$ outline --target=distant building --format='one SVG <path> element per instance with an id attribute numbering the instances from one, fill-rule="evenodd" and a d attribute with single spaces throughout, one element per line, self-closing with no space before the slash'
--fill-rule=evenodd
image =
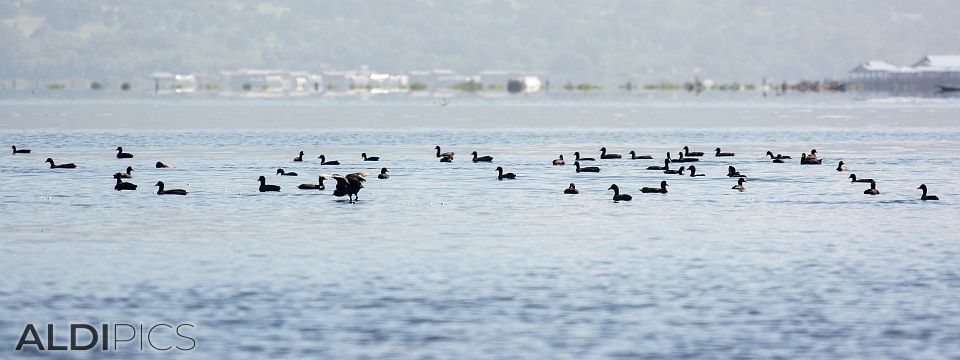
<path id="1" fill-rule="evenodd" d="M 880 61 L 868 61 L 858 66 L 850 71 L 850 82 L 846 87 L 851 90 L 882 91 L 901 93 L 930 93 L 960 90 L 960 55 L 926 55 L 911 66 L 899 66 Z"/>

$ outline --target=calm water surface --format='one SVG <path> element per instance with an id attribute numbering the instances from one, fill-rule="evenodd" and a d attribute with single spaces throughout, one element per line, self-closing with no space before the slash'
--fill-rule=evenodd
<path id="1" fill-rule="evenodd" d="M 0 144 L 32 148 L 33 155 L 0 155 L 0 358 L 36 355 L 50 357 L 323 358 L 960 358 L 960 178 L 960 105 L 889 102 L 699 104 L 673 103 L 454 103 L 444 108 L 429 103 L 347 104 L 142 101 L 13 101 L 0 103 Z M 198 349 L 184 353 L 13 353 L 24 323 L 194 322 Z M 732 158 L 705 157 L 695 166 L 707 177 L 689 178 L 643 170 L 658 160 L 600 160 L 600 174 L 576 174 L 571 166 L 549 165 L 562 152 L 571 165 L 574 150 L 598 158 L 600 145 L 623 155 L 632 150 L 658 158 L 685 145 L 708 153 L 718 146 L 738 154 Z M 321 173 L 377 172 L 382 165 L 391 169 L 388 181 L 369 178 L 357 204 L 349 204 L 325 191 L 297 190 Z M 859 176 L 877 179 L 880 196 L 868 196 L 834 168 L 841 159 Z M 115 192 L 111 174 L 133 165 L 137 191 Z M 736 182 L 724 176 L 729 164 L 749 176 L 746 193 L 729 189 Z M 153 195 L 157 180 L 191 192 L 187 197 Z M 800 166 L 795 159 L 815 147 L 825 160 L 823 166 Z M 42 161 L 47 157 L 80 165 L 76 170 L 49 170 Z M 612 182 L 634 196 L 633 202 L 612 203 Z M 259 175 L 282 187 L 281 193 L 257 193 Z M 670 194 L 640 194 L 639 187 L 656 185 L 667 179 Z M 920 202 L 918 184 L 926 183 L 942 202 Z M 453 164 L 438 163 L 433 146 L 458 153 Z M 762 156 L 769 149 L 795 158 L 785 164 L 773 164 Z M 517 181 L 496 181 L 496 165 L 518 174 Z M 495 157 L 494 164 L 469 162 L 472 150 Z M 113 158 L 118 144 L 137 157 L 127 160 Z M 344 163 L 338 167 L 319 166 L 318 155 Z M 576 197 L 561 193 L 571 181 L 582 190 Z M 382 157 L 379 163 L 360 162 L 360 152 Z M 298 177 L 274 176 L 277 167 L 300 173 Z M 290 161 L 301 149 L 307 153 L 302 164 Z M 172 163 L 172 169 L 153 169 L 155 161 Z"/>

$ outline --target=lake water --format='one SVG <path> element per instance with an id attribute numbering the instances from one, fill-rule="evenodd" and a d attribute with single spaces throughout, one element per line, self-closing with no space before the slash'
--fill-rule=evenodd
<path id="1" fill-rule="evenodd" d="M 310 100 L 269 101 L 149 99 L 6 99 L 0 102 L 0 144 L 33 149 L 30 155 L 0 154 L 0 357 L 146 358 L 555 358 L 960 358 L 960 120 L 960 103 L 895 99 L 874 101 L 805 97 L 797 99 L 585 99 L 457 100 L 444 107 L 429 99 L 380 101 Z M 191 323 L 198 346 L 193 351 L 13 352 L 24 324 L 69 323 Z M 715 147 L 738 154 L 732 158 L 705 157 L 694 165 L 707 177 L 691 178 L 644 170 L 660 160 L 599 160 L 600 174 L 574 173 L 572 152 L 598 158 L 601 145 L 621 155 L 633 150 L 659 158 L 684 146 L 710 154 Z M 391 169 L 388 181 L 370 176 L 354 205 L 323 191 L 297 190 L 321 173 L 377 172 L 381 166 Z M 870 196 L 834 169 L 841 159 L 859 176 L 877 179 L 880 196 Z M 137 191 L 114 192 L 112 174 L 132 165 Z M 745 193 L 730 190 L 736 182 L 724 175 L 729 164 L 750 177 Z M 801 166 L 796 158 L 814 147 L 825 160 L 823 166 Z M 190 191 L 187 197 L 156 196 L 154 182 Z M 281 193 L 257 193 L 259 175 L 282 187 Z M 667 179 L 669 194 L 641 194 L 639 187 L 656 185 Z M 613 182 L 635 198 L 630 202 L 611 202 Z M 453 163 L 440 163 L 434 155 L 434 145 L 457 154 Z M 75 170 L 50 170 L 43 159 L 78 163 Z M 938 202 L 919 202 L 921 182 L 942 199 Z M 497 165 L 517 174 L 516 181 L 496 181 Z M 765 151 L 794 156 L 787 164 L 772 164 Z M 492 164 L 470 162 L 470 151 L 495 157 Z M 135 155 L 134 159 L 115 159 L 116 145 Z M 561 193 L 571 181 L 582 191 L 578 196 Z M 344 165 L 319 166 L 320 153 Z M 378 163 L 362 163 L 359 153 L 382 157 Z M 299 172 L 299 177 L 275 176 L 276 168 Z M 550 165 L 560 153 L 569 161 L 567 166 Z M 306 151 L 304 163 L 291 162 L 300 150 Z M 154 169 L 155 161 L 169 162 L 174 168 Z"/>

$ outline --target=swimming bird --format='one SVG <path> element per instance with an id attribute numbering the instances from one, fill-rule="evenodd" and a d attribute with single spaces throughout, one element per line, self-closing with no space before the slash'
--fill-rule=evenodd
<path id="1" fill-rule="evenodd" d="M 72 163 L 61 164 L 59 165 L 54 164 L 54 162 L 51 158 L 47 158 L 45 162 L 50 164 L 50 168 L 53 169 L 63 168 L 64 169 L 69 169 L 76 168 L 76 165 Z"/>
<path id="2" fill-rule="evenodd" d="M 11 147 L 14 155 L 17 154 L 26 154 L 31 153 L 31 150 L 27 149 L 22 149 L 18 150 L 15 145 Z"/>
<path id="3" fill-rule="evenodd" d="M 387 175 L 388 169 L 384 167 L 382 168 L 381 169 L 379 176 L 378 174 L 378 179 L 388 179 L 389 177 L 388 173 Z"/>
<path id="4" fill-rule="evenodd" d="M 592 172 L 596 173 L 600 172 L 600 168 L 595 166 L 585 167 L 581 167 L 579 163 L 579 161 L 575 161 L 574 165 L 575 165 L 577 174 L 578 173 L 583 172 Z"/>
<path id="5" fill-rule="evenodd" d="M 324 155 L 321 155 L 317 158 L 321 159 L 321 164 L 319 165 L 340 165 L 339 161 L 334 160 L 330 161 L 326 161 Z"/>
<path id="6" fill-rule="evenodd" d="M 560 154 L 558 159 L 553 160 L 552 164 L 555 165 L 565 165 L 565 162 L 562 154 Z"/>
<path id="7" fill-rule="evenodd" d="M 325 188 L 323 181 L 327 179 L 323 176 L 323 175 L 319 175 L 321 176 L 318 176 L 318 184 L 312 184 L 308 183 L 300 184 L 297 189 L 310 190 L 324 190 Z"/>
<path id="8" fill-rule="evenodd" d="M 125 190 L 135 190 L 137 189 L 137 185 L 127 182 L 123 182 L 121 179 L 121 174 L 119 173 L 115 173 L 113 177 L 116 179 L 116 184 L 114 188 L 114 189 L 118 191 Z"/>
<path id="9" fill-rule="evenodd" d="M 728 166 L 728 177 L 739 177 L 744 178 L 748 176 L 739 173 L 734 166 Z"/>
<path id="10" fill-rule="evenodd" d="M 619 154 L 612 153 L 608 154 L 607 155 L 607 150 L 604 146 L 598 151 L 601 151 L 601 159 L 619 159 L 623 157 Z"/>
<path id="11" fill-rule="evenodd" d="M 362 154 L 363 161 L 379 161 L 379 157 L 367 157 L 366 153 L 362 153 L 361 156 Z"/>
<path id="12" fill-rule="evenodd" d="M 690 165 L 688 169 L 690 172 L 690 177 L 699 177 L 706 176 L 703 174 L 697 174 L 696 172 L 696 168 L 694 165 Z"/>
<path id="13" fill-rule="evenodd" d="M 839 163 L 836 169 L 836 171 L 840 172 L 848 170 L 847 169 L 847 167 L 843 161 L 839 161 Z"/>
<path id="14" fill-rule="evenodd" d="M 871 195 L 877 195 L 880 193 L 876 188 L 876 181 L 871 180 L 870 182 L 871 186 L 869 189 L 864 190 L 864 194 Z"/>
<path id="15" fill-rule="evenodd" d="M 917 188 L 922 190 L 922 193 L 921 200 L 926 201 L 930 200 L 934 201 L 939 200 L 939 197 L 935 195 L 927 195 L 928 189 L 927 191 L 927 186 L 924 184 L 922 184 Z"/>
<path id="16" fill-rule="evenodd" d="M 822 163 L 822 159 L 818 159 L 815 157 L 807 156 L 807 154 L 806 153 L 802 153 L 800 160 L 802 165 L 819 165 Z"/>
<path id="17" fill-rule="evenodd" d="M 784 158 L 781 154 L 777 154 L 777 156 L 771 161 L 774 163 L 784 163 Z"/>
<path id="18" fill-rule="evenodd" d="M 665 194 L 668 192 L 666 188 L 668 185 L 666 181 L 661 181 L 660 186 L 659 188 L 648 187 L 644 187 L 640 189 L 642 193 L 660 193 Z"/>
<path id="19" fill-rule="evenodd" d="M 778 157 L 782 159 L 789 159 L 792 157 L 788 156 L 784 156 L 780 154 L 776 154 L 776 156 L 775 157 L 771 150 L 770 152 L 769 149 L 766 154 L 766 155 L 770 156 L 771 159 Z"/>
<path id="20" fill-rule="evenodd" d="M 134 171 L 132 167 L 130 166 L 129 166 L 125 169 L 127 170 L 123 173 L 117 173 L 120 174 L 121 178 L 132 178 L 132 171 Z"/>
<path id="21" fill-rule="evenodd" d="M 649 166 L 645 169 L 648 170 L 668 170 L 669 168 L 669 164 L 670 160 L 668 159 L 664 159 L 664 166 Z"/>
<path id="22" fill-rule="evenodd" d="M 294 162 L 301 162 L 303 161 L 303 157 L 304 153 L 303 151 L 300 151 L 298 156 L 293 159 Z"/>
<path id="23" fill-rule="evenodd" d="M 285 169 L 279 168 L 278 168 L 276 172 L 276 174 L 283 176 L 297 176 L 299 175 L 295 172 L 287 172 L 283 170 Z"/>
<path id="24" fill-rule="evenodd" d="M 621 194 L 619 188 L 616 184 L 612 184 L 608 189 L 609 190 L 613 190 L 614 194 L 612 200 L 616 202 L 621 201 L 630 201 L 632 200 L 632 196 L 628 194 Z"/>
<path id="25" fill-rule="evenodd" d="M 847 177 L 851 179 L 851 182 L 859 182 L 866 183 L 875 181 L 873 179 L 865 178 L 857 178 L 856 174 L 851 174 Z"/>
<path id="26" fill-rule="evenodd" d="M 444 157 L 440 157 L 440 162 L 452 162 L 453 158 L 452 156 L 442 156 Z"/>
<path id="27" fill-rule="evenodd" d="M 686 167 L 682 166 L 678 169 L 674 170 L 669 169 L 665 170 L 664 171 L 665 174 L 674 174 L 683 175 L 683 170 L 684 172 L 685 168 Z"/>
<path id="28" fill-rule="evenodd" d="M 579 190 L 575 187 L 574 183 L 570 183 L 568 189 L 567 187 L 564 191 L 564 194 L 578 194 L 579 192 Z"/>
<path id="29" fill-rule="evenodd" d="M 698 162 L 699 160 L 698 158 L 686 157 L 685 156 L 682 152 L 678 152 L 679 158 L 673 162 Z"/>
<path id="30" fill-rule="evenodd" d="M 737 184 L 732 187 L 732 189 L 742 192 L 745 190 L 744 184 L 746 181 L 746 179 L 744 178 L 739 178 Z"/>
<path id="31" fill-rule="evenodd" d="M 651 159 L 654 158 L 650 155 L 636 155 L 636 152 L 634 151 L 630 151 L 629 154 L 631 155 L 631 159 L 635 160 L 640 159 Z"/>
<path id="32" fill-rule="evenodd" d="M 437 146 L 435 147 L 436 151 L 436 157 L 440 158 L 443 157 L 448 157 L 452 158 L 454 156 L 454 152 L 447 152 L 441 153 L 441 150 L 439 146 Z"/>
<path id="33" fill-rule="evenodd" d="M 503 168 L 499 166 L 495 169 L 498 173 L 498 180 L 509 179 L 515 179 L 517 176 L 513 173 L 503 173 Z"/>
<path id="34" fill-rule="evenodd" d="M 716 152 L 715 157 L 731 157 L 736 155 L 733 153 L 725 152 L 721 152 L 721 150 L 719 147 L 715 149 Z"/>
<path id="35" fill-rule="evenodd" d="M 165 190 L 164 187 L 164 183 L 163 181 L 159 181 L 154 185 L 159 188 L 158 189 L 157 191 L 157 195 L 187 195 L 187 191 L 182 189 L 173 189 Z"/>
<path id="36" fill-rule="evenodd" d="M 806 157 L 811 158 L 815 160 L 819 158 L 817 154 L 817 150 L 815 149 L 811 149 L 811 152 L 809 156 Z"/>
<path id="37" fill-rule="evenodd" d="M 574 152 L 575 157 L 575 161 L 595 161 L 595 159 L 593 158 L 580 157 L 580 153 L 578 152 Z"/>
<path id="38" fill-rule="evenodd" d="M 475 162 L 490 162 L 494 159 L 490 156 L 486 156 L 478 157 L 478 155 L 477 151 L 474 151 L 470 154 L 474 156 L 473 157 L 472 161 Z"/>
<path id="39" fill-rule="evenodd" d="M 702 152 L 690 152 L 688 146 L 684 146 L 683 148 L 685 156 L 692 157 L 700 157 L 704 155 L 704 153 Z"/>
<path id="40" fill-rule="evenodd" d="M 334 196 L 340 197 L 347 195 L 350 200 L 350 203 L 354 203 L 359 200 L 358 193 L 363 187 L 363 182 L 365 182 L 366 173 L 355 173 L 342 176 L 335 173 L 332 177 L 338 182 L 333 193 Z"/>
<path id="41" fill-rule="evenodd" d="M 261 176 L 257 179 L 260 183 L 259 188 L 259 192 L 279 192 L 280 190 L 280 186 L 274 185 L 267 185 L 265 182 L 265 176 Z"/>
<path id="42" fill-rule="evenodd" d="M 119 145 L 116 149 L 118 152 L 116 156 L 116 158 L 121 158 L 119 159 L 128 158 L 133 158 L 133 155 L 129 153 L 124 153 L 122 147 L 119 147 Z"/>

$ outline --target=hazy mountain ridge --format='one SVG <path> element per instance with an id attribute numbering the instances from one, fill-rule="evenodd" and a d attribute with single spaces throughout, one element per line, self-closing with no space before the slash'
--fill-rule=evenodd
<path id="1" fill-rule="evenodd" d="M 654 80 L 697 75 L 718 79 L 796 78 L 841 75 L 861 61 L 874 58 L 907 65 L 926 53 L 960 53 L 960 32 L 952 31 L 960 9 L 953 1 L 940 0 L 911 3 L 891 1 L 818 1 L 765 3 L 758 1 L 688 1 L 656 2 L 616 1 L 577 2 L 482 0 L 465 2 L 443 1 L 374 1 L 336 2 L 294 1 L 168 2 L 95 0 L 91 1 L 19 1 L 0 4 L 0 77 L 141 76 L 154 71 L 199 72 L 249 67 L 319 70 L 324 67 L 353 68 L 363 63 L 381 71 L 398 72 L 417 69 L 450 68 L 467 74 L 490 69 L 543 70 L 556 80 Z"/>

